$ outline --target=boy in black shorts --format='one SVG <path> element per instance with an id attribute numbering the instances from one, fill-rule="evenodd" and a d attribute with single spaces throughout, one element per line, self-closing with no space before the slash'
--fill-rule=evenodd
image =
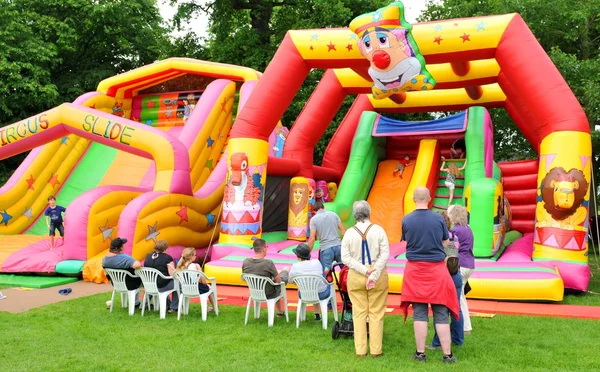
<path id="1" fill-rule="evenodd" d="M 54 240 L 55 232 L 57 229 L 60 235 L 64 240 L 64 233 L 63 218 L 62 214 L 66 212 L 66 210 L 64 207 L 56 205 L 56 200 L 54 196 L 48 196 L 48 203 L 49 205 L 45 212 L 46 220 L 47 225 L 49 230 L 49 234 L 51 241 L 51 249 L 55 248 L 54 247 Z"/>

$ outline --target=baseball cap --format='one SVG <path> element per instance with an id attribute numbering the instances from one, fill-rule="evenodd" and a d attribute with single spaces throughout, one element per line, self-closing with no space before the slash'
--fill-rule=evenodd
<path id="1" fill-rule="evenodd" d="M 118 237 L 114 239 L 113 239 L 110 246 L 110 250 L 119 250 L 127 243 L 127 239 Z"/>

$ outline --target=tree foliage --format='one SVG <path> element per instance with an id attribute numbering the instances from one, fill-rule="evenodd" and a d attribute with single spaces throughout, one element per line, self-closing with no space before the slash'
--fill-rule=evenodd
<path id="1" fill-rule="evenodd" d="M 100 80 L 154 61 L 159 57 L 164 46 L 170 43 L 154 0 L 47 0 L 43 1 L 27 0 L 0 0 L 0 124 L 5 125 L 47 109 L 65 101 L 71 101 L 85 92 L 94 90 Z"/>

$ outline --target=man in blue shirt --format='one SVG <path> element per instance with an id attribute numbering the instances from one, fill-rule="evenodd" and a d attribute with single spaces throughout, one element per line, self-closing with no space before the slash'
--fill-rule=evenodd
<path id="1" fill-rule="evenodd" d="M 62 214 L 66 212 L 66 210 L 64 207 L 56 205 L 56 198 L 52 195 L 48 197 L 48 206 L 45 212 L 47 226 L 49 230 L 49 234 L 51 242 L 51 249 L 55 248 L 54 247 L 54 238 L 56 230 L 58 230 L 61 237 L 64 239 L 64 233 L 63 218 Z"/>
<path id="2" fill-rule="evenodd" d="M 116 237 L 111 243 L 109 251 L 102 261 L 102 267 L 104 268 L 121 269 L 129 271 L 130 273 L 135 274 L 134 270 L 139 268 L 142 266 L 140 262 L 136 260 L 130 255 L 123 253 L 123 247 L 127 240 L 128 239 Z M 138 277 L 134 277 L 126 276 L 126 285 L 128 290 L 134 290 L 140 287 L 141 283 L 141 279 Z"/>

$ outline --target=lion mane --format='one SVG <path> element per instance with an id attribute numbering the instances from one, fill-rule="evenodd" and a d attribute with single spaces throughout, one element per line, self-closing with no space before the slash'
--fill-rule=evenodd
<path id="1" fill-rule="evenodd" d="M 542 182 L 542 189 L 541 194 L 545 211 L 555 220 L 558 221 L 563 220 L 574 214 L 576 210 L 580 207 L 583 202 L 589 186 L 582 171 L 574 168 L 566 172 L 564 168 L 560 167 L 555 167 L 550 170 L 544 178 Z M 555 206 L 554 197 L 554 187 L 551 185 L 553 181 L 557 181 L 566 178 L 578 182 L 579 187 L 574 190 L 574 199 L 573 206 L 568 209 L 559 208 Z"/>
<path id="2" fill-rule="evenodd" d="M 289 205 L 291 210 L 294 215 L 298 215 L 304 208 L 308 201 L 308 197 L 309 187 L 307 184 L 297 183 L 298 184 L 293 184 L 291 188 L 290 193 Z M 303 196 L 299 204 L 294 204 L 294 191 L 298 189 L 303 190 Z"/>

